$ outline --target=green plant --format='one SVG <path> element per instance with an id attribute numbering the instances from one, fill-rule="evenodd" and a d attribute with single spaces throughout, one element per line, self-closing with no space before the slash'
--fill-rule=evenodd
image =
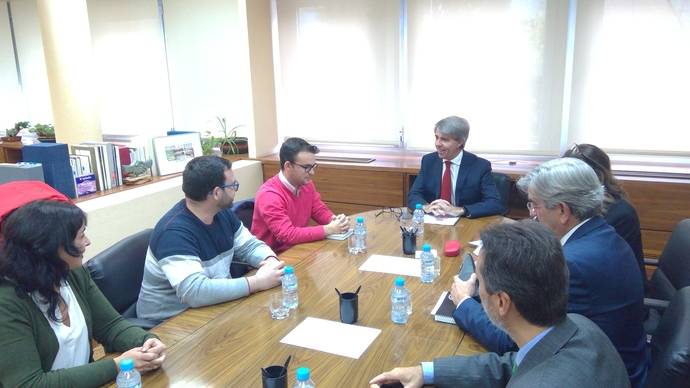
<path id="1" fill-rule="evenodd" d="M 213 153 L 213 149 L 220 146 L 220 138 L 217 138 L 213 136 L 207 131 L 206 133 L 208 136 L 201 139 L 202 153 L 204 155 L 212 155 Z"/>
<path id="2" fill-rule="evenodd" d="M 40 137 L 55 137 L 55 133 L 54 126 L 50 124 L 43 124 L 37 123 L 29 130 L 34 133 L 35 133 Z"/>
<path id="3" fill-rule="evenodd" d="M 30 125 L 29 121 L 21 121 L 15 123 L 14 127 L 6 129 L 6 136 L 8 137 L 12 137 L 17 136 L 17 135 L 21 130 L 29 127 Z"/>
<path id="4" fill-rule="evenodd" d="M 219 138 L 219 144 L 224 153 L 231 154 L 238 154 L 238 148 L 236 143 L 237 137 L 237 129 L 241 127 L 241 124 L 228 129 L 226 120 L 224 117 L 216 116 L 216 118 L 221 128 L 222 132 L 222 137 Z"/>

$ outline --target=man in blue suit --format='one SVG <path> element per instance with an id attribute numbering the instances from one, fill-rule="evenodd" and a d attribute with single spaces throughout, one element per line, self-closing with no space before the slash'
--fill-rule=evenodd
<path id="1" fill-rule="evenodd" d="M 501 214 L 505 211 L 496 188 L 491 172 L 491 166 L 490 162 L 464 150 L 465 144 L 469 134 L 469 123 L 464 119 L 453 115 L 438 122 L 435 127 L 435 145 L 437 152 L 425 155 L 422 159 L 420 170 L 408 195 L 408 207 L 414 209 L 417 203 L 423 204 L 425 212 L 437 215 L 462 216 L 470 218 Z"/>
<path id="2" fill-rule="evenodd" d="M 561 241 L 565 258 L 569 269 L 568 312 L 584 315 L 596 323 L 609 338 L 623 359 L 632 387 L 643 387 L 647 371 L 647 361 L 645 350 L 643 287 L 634 253 L 629 246 L 600 215 L 603 198 L 603 189 L 594 171 L 583 161 L 571 158 L 550 160 L 536 168 L 518 182 L 518 187 L 528 194 L 528 207 L 531 216 L 548 227 Z M 455 322 L 492 352 L 503 353 L 516 347 L 507 335 L 492 324 L 479 303 L 470 297 L 474 292 L 476 285 L 474 275 L 466 283 L 456 278 L 450 294 L 457 307 L 454 313 Z"/>

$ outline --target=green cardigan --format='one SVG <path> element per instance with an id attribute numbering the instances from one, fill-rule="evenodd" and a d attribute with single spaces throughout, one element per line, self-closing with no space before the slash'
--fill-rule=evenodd
<path id="1" fill-rule="evenodd" d="M 0 280 L 0 387 L 32 386 L 49 387 L 94 387 L 102 385 L 114 379 L 117 373 L 115 362 L 111 359 L 104 359 L 81 366 L 53 371 L 50 370 L 58 351 L 57 339 L 46 318 L 28 295 L 19 297 L 15 291 L 13 282 L 6 280 Z M 82 310 L 88 330 L 89 339 L 94 339 L 103 345 L 108 352 L 123 352 L 142 345 L 146 339 L 155 336 L 138 327 L 131 324 L 114 309 L 95 284 L 84 266 L 71 271 L 67 279 Z"/>

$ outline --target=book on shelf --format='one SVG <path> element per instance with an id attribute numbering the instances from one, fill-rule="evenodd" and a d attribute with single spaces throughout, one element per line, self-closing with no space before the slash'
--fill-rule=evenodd
<path id="1" fill-rule="evenodd" d="M 84 144 L 80 144 L 78 145 L 72 145 L 71 150 L 73 154 L 82 157 L 82 156 L 88 159 L 89 167 L 89 171 L 95 174 L 97 187 L 100 192 L 107 189 L 105 179 L 103 161 L 99 158 L 98 147 L 94 145 Z M 81 159 L 82 163 L 86 159 Z"/>
<path id="2" fill-rule="evenodd" d="M 441 294 L 436 304 L 431 311 L 432 316 L 433 315 L 435 320 L 444 323 L 455 324 L 455 321 L 453 317 L 453 312 L 455 311 L 456 307 L 452 300 L 450 298 L 450 293 L 446 291 Z"/>
<path id="3" fill-rule="evenodd" d="M 97 191 L 96 178 L 95 174 L 89 174 L 75 177 L 75 184 L 76 188 L 77 196 L 81 196 L 94 193 Z"/>

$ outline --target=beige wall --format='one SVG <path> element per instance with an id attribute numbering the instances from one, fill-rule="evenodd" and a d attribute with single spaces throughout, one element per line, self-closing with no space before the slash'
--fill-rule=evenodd
<path id="1" fill-rule="evenodd" d="M 181 189 L 182 181 L 181 176 L 148 185 L 78 203 L 77 205 L 88 214 L 88 224 L 87 235 L 91 241 L 91 245 L 85 253 L 84 260 L 88 260 L 111 245 L 128 236 L 146 228 L 152 228 L 167 211 L 184 196 Z M 263 181 L 261 162 L 245 160 L 233 162 L 233 171 L 237 179 L 241 184 L 235 198 L 236 201 L 254 197 L 256 192 Z"/>

